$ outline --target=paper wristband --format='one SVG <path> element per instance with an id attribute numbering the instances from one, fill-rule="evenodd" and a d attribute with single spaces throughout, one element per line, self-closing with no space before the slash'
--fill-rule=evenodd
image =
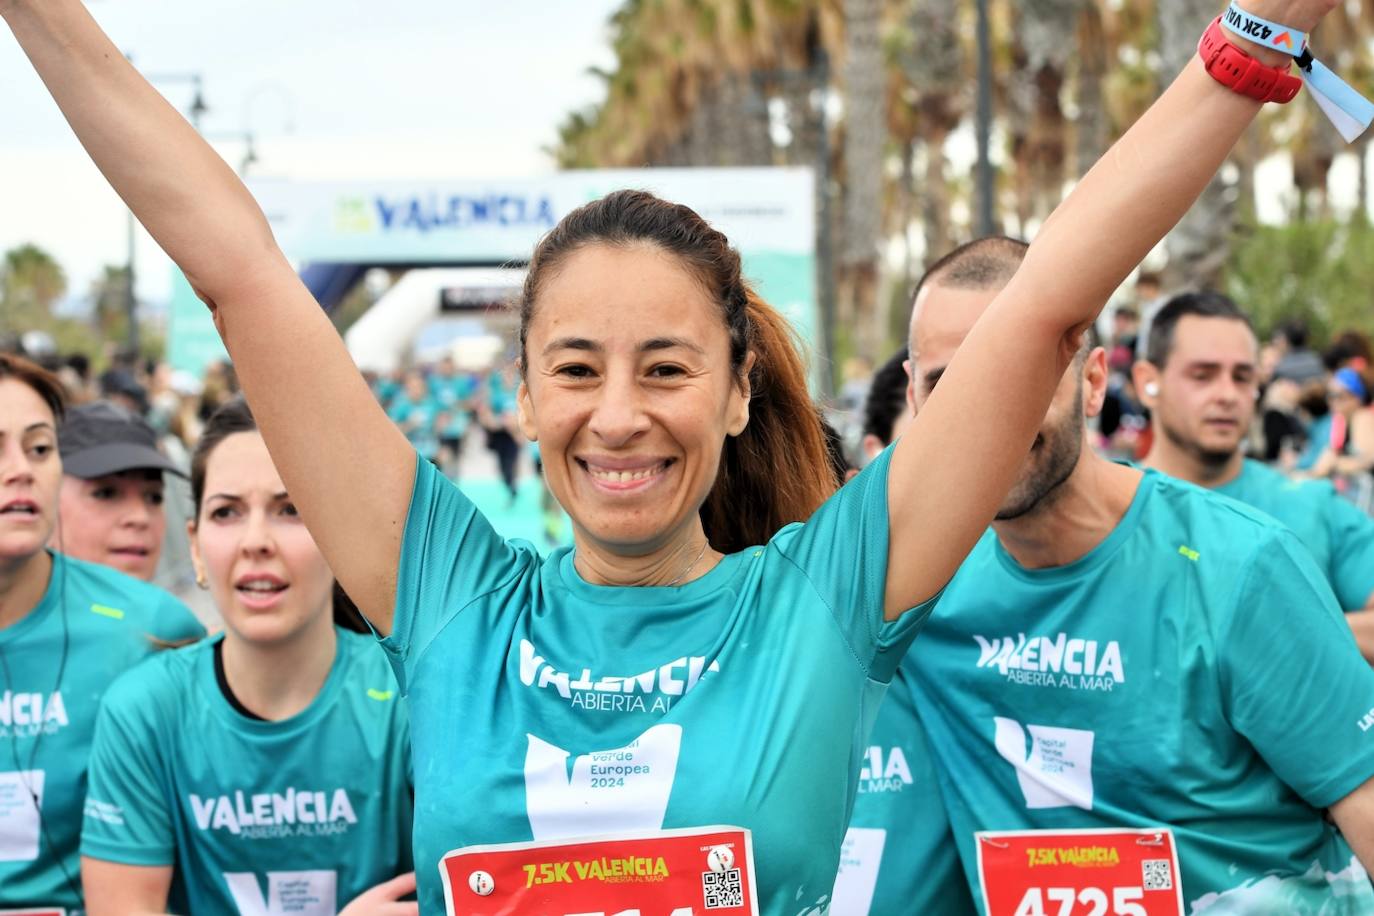
<path id="1" fill-rule="evenodd" d="M 1374 105 L 1308 52 L 1308 36 L 1304 32 L 1262 19 L 1240 9 L 1233 0 L 1223 17 L 1223 26 L 1237 36 L 1261 45 L 1290 54 L 1297 60 L 1304 82 L 1318 105 L 1347 142 L 1354 142 L 1374 122 Z"/>

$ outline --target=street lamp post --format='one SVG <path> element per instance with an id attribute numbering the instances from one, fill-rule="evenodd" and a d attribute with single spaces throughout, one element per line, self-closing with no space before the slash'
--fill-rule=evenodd
<path id="1" fill-rule="evenodd" d="M 984 238 L 995 233 L 995 177 L 990 156 L 992 113 L 991 44 L 989 15 L 989 0 L 976 0 L 977 72 L 977 94 L 975 131 L 977 148 L 976 185 L 977 211 L 977 233 Z"/>
<path id="2" fill-rule="evenodd" d="M 135 279 L 136 273 L 136 244 L 137 222 L 131 209 L 127 214 L 127 241 L 124 301 L 127 325 L 125 346 L 131 356 L 136 360 L 140 347 L 140 337 L 138 320 Z M 203 94 L 203 79 L 201 73 L 146 74 L 145 78 L 151 83 L 171 83 L 188 84 L 193 87 L 193 95 L 187 111 L 191 125 L 199 132 L 201 119 L 208 110 Z M 132 56 L 126 55 L 131 62 Z"/>

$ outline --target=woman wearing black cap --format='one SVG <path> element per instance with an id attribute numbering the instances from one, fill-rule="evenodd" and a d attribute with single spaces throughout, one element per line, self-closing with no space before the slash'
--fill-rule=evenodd
<path id="1" fill-rule="evenodd" d="M 185 478 L 185 474 L 158 450 L 156 432 L 141 418 L 112 403 L 101 401 L 75 407 L 67 412 L 58 441 L 64 470 L 60 499 L 60 526 L 51 545 L 69 556 L 113 568 L 144 581 L 152 581 L 159 562 L 167 526 L 164 508 L 164 472 Z"/>

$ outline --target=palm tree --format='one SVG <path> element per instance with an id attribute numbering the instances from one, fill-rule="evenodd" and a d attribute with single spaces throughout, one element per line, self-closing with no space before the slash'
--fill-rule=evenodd
<path id="1" fill-rule="evenodd" d="M 1105 18 L 1111 13 L 1098 2 L 1083 3 L 1079 15 L 1076 46 L 1078 50 L 1077 61 L 1074 175 L 1082 175 L 1105 151 L 1110 141 L 1111 123 L 1104 96 L 1113 51 Z"/>
<path id="2" fill-rule="evenodd" d="M 95 325 L 107 339 L 113 339 L 126 335 L 128 279 L 128 265 L 116 266 L 106 265 L 99 276 L 91 285 L 89 298 L 92 304 Z"/>
<path id="3" fill-rule="evenodd" d="M 960 0 L 906 0 L 901 21 L 892 41 L 896 85 L 889 97 L 889 123 L 893 137 L 898 140 L 902 158 L 902 178 L 898 192 L 901 234 L 909 240 L 911 217 L 908 202 L 913 195 L 921 202 L 924 261 L 929 263 L 952 247 L 953 186 L 949 176 L 945 144 L 967 114 L 967 61 L 962 36 L 965 31 Z M 916 190 L 912 171 L 918 142 L 924 167 Z M 913 265 L 907 264 L 907 275 L 914 273 Z"/>
<path id="4" fill-rule="evenodd" d="M 1234 203 L 1223 170 L 1205 189 L 1200 198 L 1165 241 L 1168 260 L 1164 276 L 1166 288 L 1182 289 L 1207 287 L 1216 288 L 1229 257 L 1236 216 Z M 1197 38 L 1217 14 L 1216 4 L 1209 0 L 1156 0 L 1161 84 L 1168 84 L 1195 56 Z"/>
<path id="5" fill-rule="evenodd" d="M 1028 232 L 1028 225 L 1046 218 L 1063 196 L 1069 145 L 1068 121 L 1062 105 L 1062 94 L 1076 46 L 1075 38 L 1082 0 L 1023 0 L 1015 5 L 1017 19 L 1014 31 L 1013 61 L 1017 72 L 1006 97 L 1009 104 L 1009 124 L 1017 194 L 1017 210 L 1022 232 Z"/>
<path id="6" fill-rule="evenodd" d="M 33 244 L 25 244 L 6 251 L 0 264 L 0 333 L 7 337 L 14 337 L 29 330 L 47 327 L 51 320 L 51 309 L 66 291 L 67 283 L 64 271 L 49 253 Z"/>
<path id="7" fill-rule="evenodd" d="M 838 252 L 837 292 L 838 316 L 841 326 L 854 329 L 853 348 L 857 355 L 876 361 L 883 334 L 878 322 L 877 309 L 886 137 L 884 66 L 881 40 L 882 0 L 844 0 L 844 57 L 842 73 L 844 96 L 843 187 L 841 230 Z"/>

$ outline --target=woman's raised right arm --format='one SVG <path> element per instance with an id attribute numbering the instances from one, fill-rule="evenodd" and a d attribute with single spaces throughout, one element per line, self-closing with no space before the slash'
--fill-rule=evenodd
<path id="1" fill-rule="evenodd" d="M 264 215 L 238 177 L 182 117 L 140 75 L 109 40 L 79 0 L 0 0 L 0 11 L 81 142 L 107 179 L 210 307 L 277 468 L 311 532 L 345 589 L 382 634 L 390 631 L 401 539 L 413 481 L 415 454 L 406 440 L 380 409 L 331 324 L 276 245 Z"/>

